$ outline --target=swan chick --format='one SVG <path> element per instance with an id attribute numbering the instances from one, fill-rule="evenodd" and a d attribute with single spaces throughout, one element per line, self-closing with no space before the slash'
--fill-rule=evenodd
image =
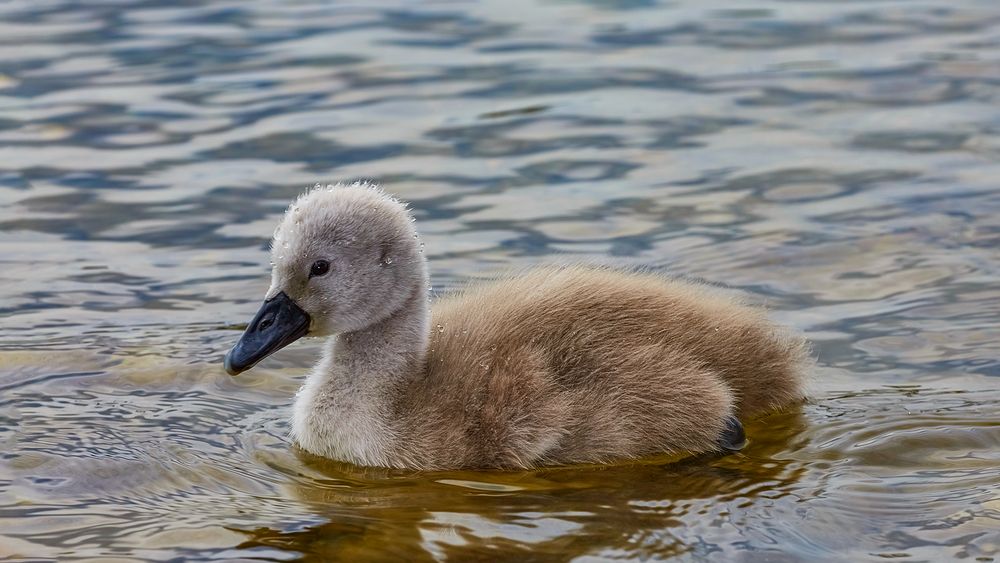
<path id="1" fill-rule="evenodd" d="M 431 311 L 427 265 L 412 217 L 404 204 L 371 183 L 320 187 L 303 194 L 289 207 L 273 236 L 271 283 L 261 307 L 224 361 L 227 372 L 235 376 L 302 336 L 326 337 L 321 356 L 294 399 L 291 434 L 300 447 L 313 454 L 365 466 L 423 469 L 535 468 L 542 465 L 609 462 L 667 453 L 735 452 L 746 442 L 740 420 L 794 404 L 804 399 L 803 379 L 812 362 L 804 338 L 769 322 L 764 312 L 709 287 L 658 276 L 584 265 L 540 267 L 472 287 L 437 301 Z"/>

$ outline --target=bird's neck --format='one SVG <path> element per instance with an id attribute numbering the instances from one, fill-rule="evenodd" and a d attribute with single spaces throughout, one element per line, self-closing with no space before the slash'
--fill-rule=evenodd
<path id="1" fill-rule="evenodd" d="M 412 376 L 423 363 L 428 346 L 430 317 L 428 294 L 426 283 L 415 289 L 400 308 L 385 319 L 363 329 L 340 335 L 329 343 L 324 353 L 333 361 L 328 372 L 332 377 L 352 386 L 379 387 L 390 387 Z"/>
<path id="2" fill-rule="evenodd" d="M 421 374 L 427 350 L 430 316 L 427 281 L 422 282 L 400 308 L 385 319 L 367 328 L 331 338 L 324 348 L 322 359 L 308 376 L 296 399 L 293 417 L 293 434 L 301 446 L 312 453 L 361 465 L 392 466 L 392 453 L 401 432 L 394 425 L 394 407 L 407 382 Z"/>

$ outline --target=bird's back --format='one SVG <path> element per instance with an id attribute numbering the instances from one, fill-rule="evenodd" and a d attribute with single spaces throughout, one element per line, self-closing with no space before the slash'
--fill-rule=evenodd
<path id="1" fill-rule="evenodd" d="M 430 449 L 442 444 L 454 451 L 469 451 L 465 465 L 535 465 L 540 462 L 596 461 L 647 454 L 668 449 L 698 449 L 719 424 L 704 422 L 706 414 L 747 416 L 800 400 L 802 373 L 808 357 L 804 342 L 769 323 L 762 313 L 710 288 L 657 276 L 586 267 L 540 268 L 471 288 L 435 304 L 425 371 L 407 395 L 411 427 L 425 426 L 411 442 Z"/>

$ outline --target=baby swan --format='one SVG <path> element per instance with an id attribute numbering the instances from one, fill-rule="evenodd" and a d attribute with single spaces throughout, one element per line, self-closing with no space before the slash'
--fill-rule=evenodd
<path id="1" fill-rule="evenodd" d="M 742 448 L 743 430 L 738 420 L 802 400 L 802 377 L 810 362 L 805 341 L 771 324 L 762 313 L 704 287 L 654 276 L 583 266 L 542 268 L 475 287 L 435 303 L 433 319 L 429 304 L 427 266 L 407 207 L 372 185 L 357 184 L 309 191 L 290 206 L 274 235 L 272 280 L 263 305 L 225 360 L 226 370 L 234 376 L 302 336 L 329 336 L 320 361 L 309 374 L 295 400 L 291 434 L 303 449 L 318 455 L 366 466 L 424 469 L 487 468 L 530 468 L 543 465 L 611 461 L 661 453 L 730 451 Z"/>

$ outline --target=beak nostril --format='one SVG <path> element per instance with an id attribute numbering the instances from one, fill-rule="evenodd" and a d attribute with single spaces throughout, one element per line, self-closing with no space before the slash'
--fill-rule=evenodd
<path id="1" fill-rule="evenodd" d="M 240 339 L 226 356 L 225 365 L 228 373 L 235 375 L 247 370 L 269 355 L 308 333 L 311 319 L 308 314 L 297 306 L 283 291 L 270 299 L 265 300 Z"/>

